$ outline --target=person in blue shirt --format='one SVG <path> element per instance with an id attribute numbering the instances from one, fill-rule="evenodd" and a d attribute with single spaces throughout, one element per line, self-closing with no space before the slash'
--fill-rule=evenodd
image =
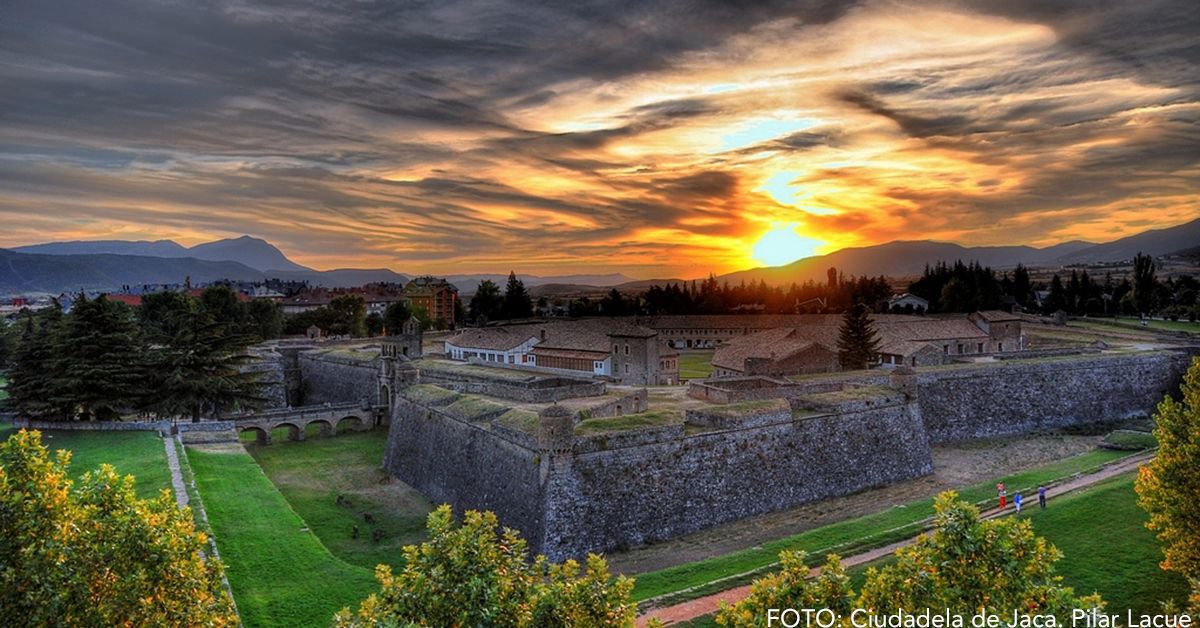
<path id="1" fill-rule="evenodd" d="M 1015 494 L 1014 499 L 1015 509 L 1017 513 L 1020 513 L 1022 505 L 1022 496 L 1019 492 Z"/>

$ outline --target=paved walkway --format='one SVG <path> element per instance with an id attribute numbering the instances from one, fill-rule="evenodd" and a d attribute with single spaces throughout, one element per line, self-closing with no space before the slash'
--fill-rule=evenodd
<path id="1" fill-rule="evenodd" d="M 750 595 L 751 585 L 745 585 L 664 608 L 654 609 L 638 617 L 635 625 L 640 628 L 645 626 L 650 618 L 657 618 L 667 626 L 717 612 L 721 599 L 732 604 Z M 1069 480 L 1060 482 L 1047 488 L 1047 499 L 1086 487 L 1137 468 L 1140 464 L 1154 458 L 1153 451 L 1120 459 L 1091 474 L 1076 476 Z M 842 566 L 847 568 L 876 560 L 892 554 L 897 550 L 915 542 L 918 536 L 842 559 Z M 1009 507 L 1003 509 L 995 508 L 981 513 L 981 519 L 990 519 L 1015 513 L 1010 500 Z M 1026 500 L 1027 508 L 1037 508 L 1036 490 L 1031 498 Z M 809 577 L 814 577 L 820 572 L 814 567 Z"/>
<path id="2" fill-rule="evenodd" d="M 175 446 L 175 440 L 169 436 L 164 438 L 164 443 L 174 491 L 176 500 L 179 508 L 181 509 L 189 505 L 189 497 L 183 479 Z"/>

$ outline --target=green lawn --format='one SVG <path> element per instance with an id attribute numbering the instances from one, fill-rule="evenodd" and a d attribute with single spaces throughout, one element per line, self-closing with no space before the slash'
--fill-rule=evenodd
<path id="1" fill-rule="evenodd" d="M 380 469 L 387 438 L 387 430 L 375 430 L 344 434 L 329 438 L 310 437 L 304 442 L 289 442 L 278 439 L 270 446 L 252 446 L 247 449 L 290 505 L 334 556 L 349 563 L 372 570 L 379 564 L 388 564 L 398 569 L 403 564 L 401 547 L 426 540 L 425 523 L 433 505 L 418 493 L 398 482 L 380 483 L 387 475 Z M 385 530 L 387 536 L 377 544 L 371 540 L 371 531 L 376 528 Z M 353 507 L 338 506 L 336 496 L 341 493 L 352 501 Z M 368 525 L 362 516 L 364 512 L 371 513 L 376 521 Z M 352 538 L 353 525 L 359 525 L 359 539 Z"/>
<path id="2" fill-rule="evenodd" d="M 111 464 L 120 475 L 133 475 L 136 479 L 136 493 L 141 498 L 157 498 L 161 490 L 171 490 L 171 481 L 163 440 L 154 432 L 80 431 L 48 430 L 42 432 L 42 442 L 52 453 L 58 450 L 68 450 L 72 452 L 68 473 L 71 478 L 78 479 L 86 472 L 98 469 L 101 464 Z M 0 442 L 6 440 L 13 431 L 11 424 L 0 424 Z"/>
<path id="3" fill-rule="evenodd" d="M 1137 504 L 1137 495 L 1133 487 L 1136 474 L 1132 472 L 1098 484 L 1089 489 L 1050 500 L 1045 511 L 1038 510 L 1034 499 L 1025 511 L 1033 523 L 1037 534 L 1053 542 L 1065 556 L 1056 566 L 1065 583 L 1075 588 L 1077 594 L 1099 593 L 1107 603 L 1106 612 L 1124 614 L 1125 609 L 1133 610 L 1135 615 L 1160 613 L 1160 600 L 1173 599 L 1186 602 L 1189 591 L 1186 581 L 1176 573 L 1163 571 L 1157 564 L 1162 560 L 1161 544 L 1144 524 L 1150 517 Z"/>
<path id="4" fill-rule="evenodd" d="M 933 515 L 933 497 L 856 519 L 841 522 L 782 539 L 765 543 L 757 547 L 692 563 L 637 575 L 632 599 L 642 600 L 709 583 L 718 579 L 757 570 L 759 575 L 769 572 L 781 551 L 803 549 L 810 553 L 809 562 L 814 565 L 824 562 L 824 553 L 831 552 L 846 556 L 914 536 L 921 530 L 920 523 Z M 1004 482 L 1010 495 L 1020 491 L 1028 492 L 1039 484 L 1093 469 L 1104 463 L 1129 455 L 1129 451 L 1097 450 L 1002 478 L 997 478 L 959 491 L 961 497 L 972 502 L 987 500 L 986 507 L 995 506 L 995 483 Z M 713 589 L 718 590 L 753 580 L 748 576 Z"/>
<path id="5" fill-rule="evenodd" d="M 1135 614 L 1159 614 L 1161 602 L 1167 600 L 1186 601 L 1189 591 L 1186 581 L 1176 573 L 1163 571 L 1157 564 L 1162 559 L 1161 545 L 1144 525 L 1149 516 L 1137 506 L 1137 496 L 1133 486 L 1136 474 L 1131 472 L 1080 491 L 1052 499 L 1044 511 L 1037 509 L 1036 502 L 1021 515 L 1032 519 L 1036 533 L 1052 542 L 1065 556 L 1055 565 L 1065 584 L 1074 588 L 1077 595 L 1099 593 L 1106 603 L 1106 611 L 1124 616 L 1126 608 Z M 893 555 L 846 569 L 853 591 L 861 592 L 867 570 L 895 563 Z M 716 626 L 714 614 L 676 625 L 691 628 L 708 628 Z"/>
<path id="6" fill-rule="evenodd" d="M 1104 329 L 1118 331 L 1145 331 L 1149 329 L 1154 329 L 1170 331 L 1182 331 L 1194 333 L 1200 333 L 1200 323 L 1194 323 L 1183 319 L 1178 321 L 1162 320 L 1149 320 L 1147 326 L 1143 327 L 1139 319 L 1133 318 L 1121 318 L 1115 320 L 1111 318 L 1103 318 L 1103 319 L 1071 321 L 1068 325 L 1096 329 Z"/>
<path id="7" fill-rule="evenodd" d="M 357 608 L 360 601 L 379 588 L 370 570 L 348 564 L 334 557 L 318 540 L 249 455 L 242 453 L 207 453 L 188 448 L 187 453 L 243 621 L 248 628 L 273 627 L 301 628 L 329 626 L 333 613 L 347 606 Z"/>
<path id="8" fill-rule="evenodd" d="M 713 369 L 711 361 L 715 352 L 712 350 L 681 350 L 679 360 L 679 375 L 681 379 L 702 379 L 707 377 L 712 373 Z"/>

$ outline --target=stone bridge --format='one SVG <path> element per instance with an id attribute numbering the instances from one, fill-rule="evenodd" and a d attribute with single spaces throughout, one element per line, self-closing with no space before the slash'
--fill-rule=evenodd
<path id="1" fill-rule="evenodd" d="M 387 406 L 375 406 L 362 403 L 343 404 L 320 406 L 309 406 L 231 416 L 225 420 L 232 420 L 238 433 L 254 431 L 258 445 L 269 445 L 272 441 L 272 431 L 278 428 L 288 428 L 288 440 L 297 441 L 304 441 L 307 427 L 312 424 L 319 425 L 321 437 L 331 436 L 337 433 L 343 425 L 354 431 L 365 431 L 386 422 Z"/>

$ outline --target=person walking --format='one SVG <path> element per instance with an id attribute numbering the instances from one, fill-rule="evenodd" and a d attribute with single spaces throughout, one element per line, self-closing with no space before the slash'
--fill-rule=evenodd
<path id="1" fill-rule="evenodd" d="M 1022 496 L 1019 492 L 1015 494 L 1014 499 L 1015 509 L 1018 514 L 1021 512 L 1022 502 Z"/>
<path id="2" fill-rule="evenodd" d="M 1041 509 L 1046 509 L 1046 488 L 1042 485 L 1038 487 L 1039 505 Z"/>
<path id="3" fill-rule="evenodd" d="M 997 487 L 999 498 L 999 509 L 1003 510 L 1006 506 L 1006 498 L 1007 494 L 1005 489 L 1003 483 L 998 483 Z"/>

